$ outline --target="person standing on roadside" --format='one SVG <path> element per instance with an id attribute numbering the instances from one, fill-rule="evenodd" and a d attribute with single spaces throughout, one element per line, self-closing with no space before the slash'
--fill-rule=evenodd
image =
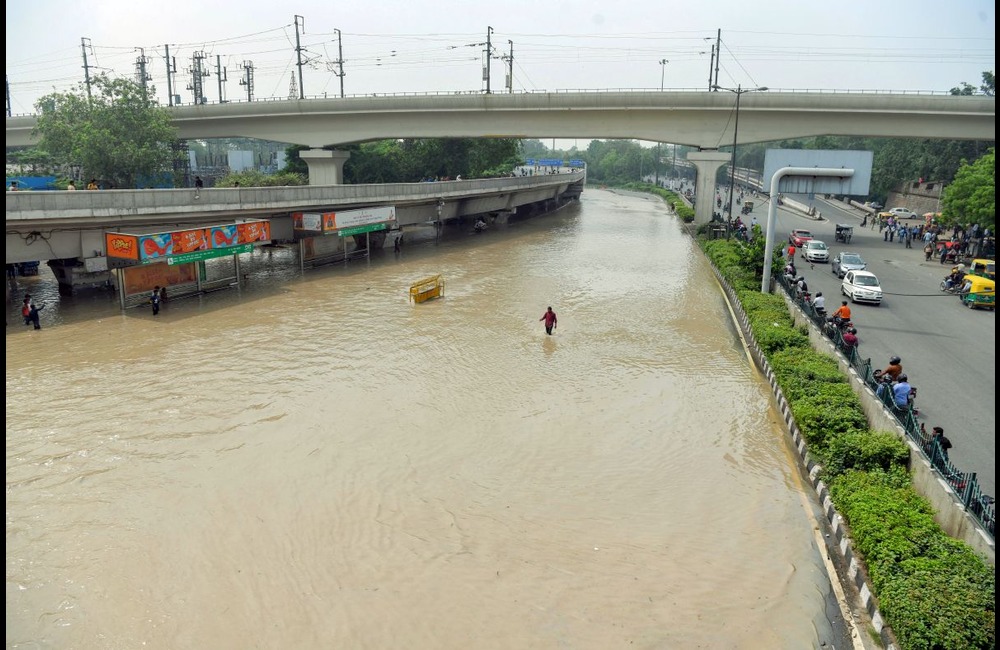
<path id="1" fill-rule="evenodd" d="M 152 312 L 154 316 L 158 315 L 160 308 L 161 296 L 160 287 L 157 285 L 151 293 L 149 301 L 152 307 Z"/>
<path id="2" fill-rule="evenodd" d="M 557 316 L 550 305 L 547 310 L 539 320 L 540 321 L 544 321 L 545 329 L 547 335 L 552 335 L 553 331 L 557 325 Z"/>
<path id="3" fill-rule="evenodd" d="M 940 449 L 942 454 L 946 460 L 949 458 L 948 452 L 954 446 L 951 442 L 944 434 L 943 428 L 939 426 L 936 426 L 932 428 L 933 434 L 931 441 L 931 449 L 933 449 L 934 442 L 936 441 Z"/>

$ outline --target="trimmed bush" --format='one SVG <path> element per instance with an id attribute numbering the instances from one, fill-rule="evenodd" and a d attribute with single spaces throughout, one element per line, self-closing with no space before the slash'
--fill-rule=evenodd
<path id="1" fill-rule="evenodd" d="M 830 439 L 824 465 L 827 475 L 835 476 L 850 470 L 869 472 L 877 470 L 889 471 L 896 467 L 903 467 L 908 465 L 910 448 L 893 433 L 882 431 L 847 431 Z"/>
<path id="2" fill-rule="evenodd" d="M 843 433 L 866 431 L 868 427 L 867 420 L 854 393 L 848 384 L 818 383 L 810 394 L 797 397 L 790 401 L 791 410 L 802 433 L 810 444 L 819 446 L 819 450 L 825 452 L 829 439 Z"/>

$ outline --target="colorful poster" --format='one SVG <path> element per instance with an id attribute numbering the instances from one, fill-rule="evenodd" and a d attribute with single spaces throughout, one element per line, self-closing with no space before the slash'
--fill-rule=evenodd
<path id="1" fill-rule="evenodd" d="M 125 268 L 123 271 L 124 275 L 125 293 L 129 296 L 150 292 L 156 286 L 170 286 L 184 284 L 191 284 L 197 282 L 196 269 L 197 264 L 191 263 L 189 264 L 172 266 L 165 264 L 154 264 Z"/>
<path id="2" fill-rule="evenodd" d="M 257 222 L 250 222 L 237 224 L 240 244 L 259 242 L 263 243 L 270 241 L 270 222 L 266 221 L 259 221 Z"/>
<path id="3" fill-rule="evenodd" d="M 207 236 L 207 229 L 194 229 L 171 233 L 172 245 L 172 250 L 171 254 L 178 255 L 188 253 L 199 250 L 205 250 L 209 248 L 209 240 Z"/>
<path id="4" fill-rule="evenodd" d="M 106 253 L 108 257 L 125 259 L 139 261 L 139 241 L 137 236 L 117 233 L 105 233 L 105 241 Z"/>
<path id="5" fill-rule="evenodd" d="M 145 261 L 154 260 L 165 257 L 171 254 L 173 245 L 173 241 L 170 233 L 159 233 L 139 237 L 140 251 L 141 259 Z"/>
<path id="6" fill-rule="evenodd" d="M 323 213 L 323 229 L 325 232 L 334 231 L 337 229 L 336 220 L 336 213 L 331 212 L 329 213 Z"/>
<path id="7" fill-rule="evenodd" d="M 236 224 L 216 226 L 210 229 L 210 247 L 213 249 L 235 246 L 239 243 L 238 236 L 238 232 Z"/>

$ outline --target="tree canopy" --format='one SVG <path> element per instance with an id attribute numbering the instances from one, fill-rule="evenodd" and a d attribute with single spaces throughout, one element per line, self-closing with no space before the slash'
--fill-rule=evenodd
<path id="1" fill-rule="evenodd" d="M 460 175 L 467 179 L 508 174 L 521 161 L 520 142 L 515 139 L 440 138 L 436 139 L 416 139 L 382 140 L 343 147 L 352 153 L 344 168 L 345 183 L 374 183 L 415 182 L 426 178 L 446 177 L 455 178 Z M 286 150 L 286 172 L 307 173 L 307 167 L 297 153 L 306 147 L 292 146 Z"/>
<path id="2" fill-rule="evenodd" d="M 956 174 L 953 182 L 946 186 L 942 194 L 943 218 L 947 223 L 957 223 L 966 227 L 976 223 L 985 228 L 995 230 L 995 149 L 991 149 L 988 153 L 972 163 L 963 162 Z"/>
<path id="3" fill-rule="evenodd" d="M 116 187 L 132 188 L 147 184 L 172 173 L 177 156 L 176 133 L 167 110 L 156 103 L 154 89 L 145 87 L 129 79 L 112 79 L 106 76 L 98 76 L 91 80 L 91 96 L 82 84 L 69 92 L 48 94 L 35 103 L 39 114 L 36 130 L 39 140 L 38 149 L 64 164 L 80 168 L 84 178 L 93 178 Z"/>

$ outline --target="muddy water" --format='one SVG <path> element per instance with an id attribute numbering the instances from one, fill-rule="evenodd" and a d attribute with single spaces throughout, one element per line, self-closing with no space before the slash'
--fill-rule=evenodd
<path id="1" fill-rule="evenodd" d="M 70 648 L 798 648 L 815 647 L 832 634 L 824 614 L 829 589 L 789 455 L 764 388 L 738 345 L 712 274 L 672 218 L 653 200 L 589 190 L 581 203 L 553 215 L 481 234 L 451 233 L 437 245 L 408 245 L 397 259 L 390 250 L 368 264 L 320 269 L 290 281 L 262 254 L 247 262 L 248 288 L 169 302 L 156 319 L 140 308 L 119 316 L 111 298 L 77 298 L 49 310 L 40 332 L 24 331 L 10 310 L 6 349 L 7 527 L 7 646 Z M 407 286 L 416 279 L 440 272 L 447 278 L 446 298 L 416 306 L 407 303 Z M 559 314 L 557 333 L 548 338 L 538 320 L 548 304 Z"/>

